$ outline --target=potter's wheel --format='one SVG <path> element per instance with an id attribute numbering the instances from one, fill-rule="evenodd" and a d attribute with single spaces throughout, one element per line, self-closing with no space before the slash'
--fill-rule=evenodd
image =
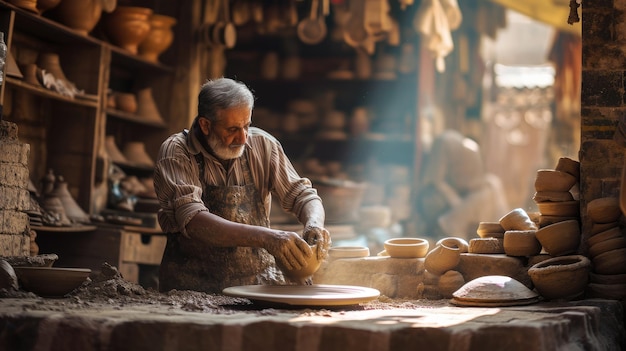
<path id="1" fill-rule="evenodd" d="M 376 299 L 381 293 L 376 289 L 358 286 L 313 284 L 314 285 L 250 285 L 229 287 L 223 290 L 223 294 L 230 296 L 250 299 L 252 301 L 266 302 L 299 306 L 342 306 L 358 304 Z"/>

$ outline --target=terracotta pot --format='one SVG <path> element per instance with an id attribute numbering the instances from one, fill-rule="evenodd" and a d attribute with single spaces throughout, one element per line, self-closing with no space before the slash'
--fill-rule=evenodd
<path id="1" fill-rule="evenodd" d="M 138 46 L 149 34 L 151 26 L 149 20 L 153 12 L 151 9 L 143 7 L 127 6 L 119 6 L 110 14 L 106 14 L 103 19 L 103 25 L 106 35 L 113 44 L 122 48 L 133 54 L 138 54 Z"/>
<path id="2" fill-rule="evenodd" d="M 589 280 L 589 273 L 591 262 L 585 256 L 577 255 L 571 255 L 552 258 L 541 262 L 531 267 L 528 271 L 528 273 L 536 289 L 544 298 L 552 300 L 558 299 L 570 300 L 581 296 L 584 292 Z"/>
<path id="3" fill-rule="evenodd" d="M 60 4 L 61 0 L 37 0 L 36 3 L 36 7 L 39 13 L 41 14 L 56 7 Z"/>
<path id="4" fill-rule="evenodd" d="M 546 191 L 568 191 L 573 187 L 577 180 L 575 177 L 568 173 L 560 171 L 548 169 L 541 169 L 537 171 L 534 185 L 537 192 Z"/>
<path id="5" fill-rule="evenodd" d="M 626 284 L 608 284 L 594 283 L 590 283 L 588 286 L 589 297 L 594 298 L 610 299 L 619 300 L 623 300 L 626 296 Z"/>
<path id="6" fill-rule="evenodd" d="M 456 247 L 460 249 L 461 253 L 467 253 L 469 249 L 469 245 L 467 241 L 465 239 L 457 237 L 447 237 L 441 239 L 437 241 L 436 246 L 441 245 L 439 244 L 444 244 L 451 247 Z"/>
<path id="7" fill-rule="evenodd" d="M 100 19 L 102 14 L 102 0 L 62 0 L 60 4 L 50 11 L 52 18 L 86 36 L 96 25 Z"/>
<path id="8" fill-rule="evenodd" d="M 599 242 L 593 246 L 589 247 L 589 255 L 592 259 L 601 254 L 609 251 L 624 248 L 626 248 L 626 237 L 617 237 L 611 239 Z"/>
<path id="9" fill-rule="evenodd" d="M 465 279 L 459 271 L 449 270 L 440 277 L 437 286 L 440 294 L 445 298 L 453 298 L 453 293 L 460 289 L 465 283 Z"/>
<path id="10" fill-rule="evenodd" d="M 587 241 L 588 245 L 591 246 L 595 245 L 600 242 L 612 239 L 614 238 L 623 237 L 620 228 L 616 225 L 603 231 L 596 234 L 588 238 Z"/>
<path id="11" fill-rule="evenodd" d="M 110 135 L 108 135 L 105 139 L 105 146 L 106 152 L 109 157 L 113 162 L 120 163 L 128 163 L 128 161 L 121 151 L 120 151 L 115 142 L 114 136 Z"/>
<path id="12" fill-rule="evenodd" d="M 560 256 L 574 253 L 578 248 L 580 241 L 580 226 L 577 220 L 569 220 L 552 224 L 541 228 L 536 232 L 536 236 L 546 252 L 553 256 Z"/>
<path id="13" fill-rule="evenodd" d="M 154 162 L 147 153 L 143 142 L 136 142 L 129 142 L 124 145 L 123 154 L 128 161 L 134 164 L 149 167 L 154 167 Z"/>
<path id="14" fill-rule="evenodd" d="M 136 113 L 140 116 L 147 120 L 157 122 L 163 122 L 163 119 L 157 107 L 152 94 L 152 88 L 148 87 L 143 89 L 138 90 L 136 94 L 137 100 L 137 106 Z"/>
<path id="15" fill-rule="evenodd" d="M 515 208 L 500 218 L 499 222 L 501 226 L 504 230 L 528 230 L 537 229 L 536 225 L 530 218 L 527 212 L 521 208 Z"/>
<path id="16" fill-rule="evenodd" d="M 580 204 L 579 200 L 573 200 L 571 201 L 549 202 L 541 202 L 537 203 L 537 206 L 542 215 L 552 216 L 569 217 L 580 216 Z"/>
<path id="17" fill-rule="evenodd" d="M 288 277 L 295 280 L 304 279 L 313 275 L 319 268 L 322 262 L 321 260 L 318 260 L 316 253 L 317 245 L 310 245 L 311 253 L 310 257 L 308 258 L 305 266 L 299 269 L 291 270 L 286 269 L 281 267 L 282 272 Z"/>
<path id="18" fill-rule="evenodd" d="M 40 52 L 37 59 L 37 64 L 41 69 L 45 70 L 53 75 L 56 79 L 60 79 L 69 82 L 62 68 L 59 55 L 57 53 L 49 52 Z"/>
<path id="19" fill-rule="evenodd" d="M 174 34 L 171 28 L 178 22 L 174 17 L 158 14 L 152 14 L 149 19 L 150 27 L 150 31 L 144 40 L 139 44 L 138 49 L 139 55 L 149 61 L 154 62 L 158 62 L 158 56 L 168 49 L 172 43 L 174 38 Z"/>
<path id="20" fill-rule="evenodd" d="M 118 110 L 131 113 L 135 113 L 138 108 L 137 98 L 135 94 L 131 93 L 119 92 L 115 92 L 114 97 L 115 95 L 115 105 Z"/>
<path id="21" fill-rule="evenodd" d="M 425 257 L 428 251 L 429 246 L 429 242 L 425 239 L 419 238 L 393 238 L 385 241 L 384 244 L 385 250 L 389 256 L 399 258 L 418 258 Z"/>
<path id="22" fill-rule="evenodd" d="M 621 215 L 622 215 L 618 198 L 614 197 L 605 197 L 592 200 L 588 202 L 586 210 L 589 217 L 593 223 L 609 223 L 613 222 L 618 221 Z"/>
<path id="23" fill-rule="evenodd" d="M 504 250 L 507 255 L 517 257 L 527 257 L 536 255 L 541 252 L 542 247 L 535 235 L 536 230 L 512 230 L 505 232 L 503 242 Z"/>
<path id="24" fill-rule="evenodd" d="M 444 244 L 437 246 L 426 255 L 424 262 L 425 269 L 429 272 L 438 275 L 443 275 L 446 271 L 454 269 L 460 263 L 460 249 L 455 247 L 448 246 Z"/>
<path id="25" fill-rule="evenodd" d="M 90 221 L 89 217 L 85 211 L 78 205 L 68 189 L 68 184 L 62 176 L 58 176 L 56 180 L 54 188 L 49 195 L 55 196 L 60 199 L 66 215 L 72 222 L 79 223 L 89 223 Z"/>
<path id="26" fill-rule="evenodd" d="M 626 273 L 626 248 L 619 248 L 621 249 L 616 249 L 605 252 L 598 255 L 593 258 L 594 273 L 609 275 L 607 274 L 622 274 Z"/>
<path id="27" fill-rule="evenodd" d="M 40 13 L 37 9 L 37 0 L 9 0 L 10 3 L 18 7 L 34 13 Z"/>
<path id="28" fill-rule="evenodd" d="M 580 162 L 567 157 L 560 157 L 554 170 L 565 172 L 573 176 L 579 180 L 580 174 Z"/>

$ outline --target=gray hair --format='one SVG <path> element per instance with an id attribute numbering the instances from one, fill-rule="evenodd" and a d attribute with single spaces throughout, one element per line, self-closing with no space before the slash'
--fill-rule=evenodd
<path id="1" fill-rule="evenodd" d="M 254 102 L 255 98 L 252 92 L 244 83 L 227 78 L 208 79 L 201 87 L 198 97 L 198 117 L 204 117 L 212 121 L 216 121 L 220 110 L 236 107 L 247 107 L 251 109 L 254 107 Z"/>

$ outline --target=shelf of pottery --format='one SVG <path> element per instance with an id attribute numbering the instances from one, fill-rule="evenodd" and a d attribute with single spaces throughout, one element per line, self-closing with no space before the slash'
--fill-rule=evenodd
<path id="1" fill-rule="evenodd" d="M 32 186 L 33 209 L 31 218 L 35 227 L 87 230 L 97 222 L 154 227 L 155 198 L 150 180 L 152 159 L 158 149 L 157 142 L 166 136 L 168 126 L 160 111 L 166 111 L 168 99 L 154 99 L 154 89 L 166 86 L 173 75 L 173 68 L 160 62 L 161 56 L 173 42 L 172 27 L 177 23 L 175 18 L 157 13 L 149 7 L 119 6 L 116 0 L 0 0 L 0 31 L 4 33 L 9 52 L 5 72 L 6 79 L 0 90 L 0 101 L 4 108 L 4 119 L 17 124 L 21 141 L 32 146 L 29 167 L 31 180 L 37 185 L 47 179 L 47 186 Z M 58 192 L 62 192 L 65 206 L 49 205 L 51 196 L 60 197 Z M 145 212 L 151 216 L 121 216 L 122 212 Z M 116 141 L 122 146 L 118 153 L 112 153 L 111 145 Z"/>

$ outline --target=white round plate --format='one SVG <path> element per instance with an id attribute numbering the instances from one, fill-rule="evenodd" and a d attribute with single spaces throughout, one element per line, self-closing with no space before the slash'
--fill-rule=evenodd
<path id="1" fill-rule="evenodd" d="M 380 296 L 380 292 L 376 289 L 366 287 L 342 285 L 334 285 L 314 284 L 312 285 L 252 285 L 228 287 L 223 290 L 223 294 L 235 297 L 247 298 L 254 301 L 260 301 L 302 306 L 335 306 L 352 305 L 373 300 Z"/>

